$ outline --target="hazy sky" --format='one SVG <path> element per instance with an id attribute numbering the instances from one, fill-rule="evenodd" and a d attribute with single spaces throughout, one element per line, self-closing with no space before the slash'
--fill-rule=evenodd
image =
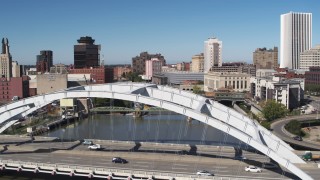
<path id="1" fill-rule="evenodd" d="M 183 61 L 190 61 L 193 55 L 203 52 L 203 43 L 209 37 L 215 36 L 223 42 L 223 61 L 243 61 L 252 62 L 252 52 L 259 47 L 267 47 L 280 46 L 280 15 L 291 11 L 298 12 L 310 12 L 313 16 L 313 45 L 320 44 L 320 0 L 197 0 L 56 0 L 52 1 L 46 0 L 0 0 L 0 37 L 8 37 L 12 56 L 20 64 L 35 64 L 37 54 L 42 50 L 53 50 L 54 63 L 73 64 L 73 46 L 81 36 L 92 36 L 96 44 L 101 44 L 101 52 L 104 56 L 105 64 L 131 64 L 131 58 L 143 51 L 151 53 L 162 53 L 169 64 Z"/>

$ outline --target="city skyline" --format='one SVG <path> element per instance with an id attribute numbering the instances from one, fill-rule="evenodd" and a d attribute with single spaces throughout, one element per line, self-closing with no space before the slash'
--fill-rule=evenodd
<path id="1" fill-rule="evenodd" d="M 280 15 L 291 11 L 312 13 L 313 19 L 313 32 L 312 47 L 320 43 L 319 26 L 318 20 L 320 3 L 315 0 L 305 1 L 291 1 L 287 0 L 281 1 L 272 0 L 262 4 L 258 4 L 253 0 L 237 1 L 233 0 L 221 1 L 199 1 L 190 0 L 180 1 L 128 1 L 124 0 L 116 1 L 94 1 L 89 3 L 85 1 L 67 1 L 43 2 L 36 0 L 31 1 L 14 1 L 2 2 L 4 8 L 0 12 L 2 18 L 2 26 L 0 30 L 0 37 L 8 38 L 10 42 L 10 49 L 13 60 L 25 65 L 36 64 L 36 55 L 43 49 L 53 50 L 53 63 L 73 64 L 73 46 L 81 36 L 90 36 L 96 40 L 96 44 L 101 44 L 101 53 L 104 57 L 105 64 L 131 64 L 131 58 L 137 56 L 141 52 L 146 51 L 152 54 L 161 53 L 169 64 L 184 61 L 191 61 L 192 56 L 203 52 L 203 42 L 213 36 L 223 42 L 222 62 L 239 61 L 252 62 L 252 54 L 256 48 L 264 47 L 271 48 L 275 46 L 280 47 Z"/>

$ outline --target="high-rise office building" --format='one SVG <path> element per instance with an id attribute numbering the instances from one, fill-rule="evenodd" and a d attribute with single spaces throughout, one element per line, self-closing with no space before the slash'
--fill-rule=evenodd
<path id="1" fill-rule="evenodd" d="M 53 54 L 51 50 L 42 50 L 41 52 L 40 50 L 40 55 L 37 55 L 37 59 L 36 66 L 37 72 L 41 72 L 41 74 L 45 73 L 46 72 L 50 72 L 50 69 L 53 65 Z"/>
<path id="2" fill-rule="evenodd" d="M 221 66 L 222 64 L 222 41 L 220 41 L 216 38 L 209 38 L 208 40 L 204 42 L 204 72 L 209 72 L 212 67 L 215 66 Z"/>
<path id="3" fill-rule="evenodd" d="M 12 76 L 12 57 L 9 50 L 9 42 L 7 38 L 3 38 L 2 41 L 2 52 L 0 56 L 0 64 L 1 78 L 5 78 L 9 81 Z"/>
<path id="4" fill-rule="evenodd" d="M 100 66 L 100 51 L 101 47 L 100 45 L 96 45 L 94 44 L 95 40 L 88 36 L 84 37 L 80 37 L 77 45 L 74 45 L 74 68 L 85 68 L 96 67 Z"/>
<path id="5" fill-rule="evenodd" d="M 267 48 L 257 48 L 253 54 L 253 62 L 256 67 L 256 69 L 274 69 L 278 68 L 278 49 L 279 48 L 275 47 L 272 49 L 267 50 Z"/>
<path id="6" fill-rule="evenodd" d="M 291 12 L 289 13 L 281 15 L 281 31 L 280 54 L 280 67 L 283 68 L 287 67 L 290 69 L 299 69 L 300 63 L 300 53 L 310 49 L 312 45 L 312 13 L 299 13 Z"/>

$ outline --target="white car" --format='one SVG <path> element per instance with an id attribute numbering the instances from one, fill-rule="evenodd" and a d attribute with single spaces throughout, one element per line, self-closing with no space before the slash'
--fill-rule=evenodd
<path id="1" fill-rule="evenodd" d="M 205 170 L 199 170 L 197 173 L 197 175 L 202 176 L 213 176 L 215 175 Z"/>
<path id="2" fill-rule="evenodd" d="M 255 166 L 247 166 L 246 168 L 245 166 L 245 171 L 248 172 L 254 172 L 258 173 L 259 171 L 259 173 L 263 171 L 259 168 Z"/>
<path id="3" fill-rule="evenodd" d="M 88 146 L 89 149 L 92 150 L 97 150 L 101 149 L 101 145 L 99 144 L 96 144 Z"/>

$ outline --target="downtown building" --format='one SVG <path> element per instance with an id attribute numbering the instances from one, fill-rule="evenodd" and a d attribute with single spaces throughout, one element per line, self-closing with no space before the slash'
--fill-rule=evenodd
<path id="1" fill-rule="evenodd" d="M 222 66 L 222 41 L 219 41 L 217 38 L 213 37 L 214 38 L 210 38 L 206 41 L 204 41 L 204 72 L 209 72 L 212 67 L 217 66 Z"/>
<path id="2" fill-rule="evenodd" d="M 257 77 L 251 78 L 251 84 L 250 82 L 251 90 L 251 95 L 254 99 L 258 101 L 275 100 L 275 101 L 284 105 L 289 109 L 293 109 L 299 107 L 304 98 L 304 86 L 305 80 L 302 78 L 292 78 L 290 79 L 281 77 L 273 76 L 266 76 L 264 77 Z"/>
<path id="3" fill-rule="evenodd" d="M 39 71 L 42 74 L 50 71 L 50 69 L 53 65 L 53 52 L 50 50 L 42 50 L 41 52 L 40 50 L 40 55 L 37 55 L 36 68 L 38 73 Z"/>
<path id="4" fill-rule="evenodd" d="M 274 49 L 261 48 L 257 48 L 253 53 L 253 63 L 256 67 L 256 69 L 274 69 L 278 68 L 278 48 L 276 47 L 272 48 Z"/>
<path id="5" fill-rule="evenodd" d="M 320 67 L 320 45 L 315 46 L 317 47 L 312 48 L 309 50 L 303 51 L 305 52 L 300 53 L 300 69 L 302 70 L 309 71 L 309 68 L 312 67 Z"/>
<path id="6" fill-rule="evenodd" d="M 161 61 L 163 66 L 167 65 L 166 64 L 166 61 L 162 55 L 160 54 L 150 54 L 147 52 L 141 52 L 140 55 L 132 58 L 132 71 L 135 73 L 139 73 L 137 74 L 144 75 L 146 72 L 146 62 L 147 60 L 151 60 L 152 58 L 156 58 Z"/>
<path id="7" fill-rule="evenodd" d="M 100 55 L 101 45 L 95 45 L 94 42 L 96 41 L 89 36 L 84 36 L 86 37 L 81 37 L 77 40 L 78 44 L 74 46 L 74 66 L 69 69 L 68 72 L 70 74 L 77 74 L 77 76 L 85 77 L 85 81 L 89 84 L 93 83 L 94 84 L 98 84 L 109 83 L 113 81 L 113 68 L 109 68 L 104 66 L 103 63 L 100 63 Z"/>
<path id="8" fill-rule="evenodd" d="M 242 62 L 229 62 L 227 63 L 222 63 L 222 66 L 215 66 L 211 68 L 211 72 L 233 72 L 244 73 L 248 74 L 252 76 L 255 76 L 256 74 L 256 68 L 255 66 L 251 64 L 247 64 Z"/>
<path id="9" fill-rule="evenodd" d="M 86 37 L 79 37 L 81 38 L 77 40 L 79 44 L 75 45 L 74 46 L 74 68 L 78 69 L 81 68 L 99 67 L 100 65 L 100 52 L 101 46 L 99 45 L 95 45 L 94 42 L 96 41 L 89 36 L 84 36 Z"/>
<path id="10" fill-rule="evenodd" d="M 10 53 L 9 46 L 9 42 L 7 38 L 3 38 L 2 41 L 2 51 L 0 57 L 0 69 L 1 73 L 0 94 L 0 104 L 4 104 L 9 102 L 13 100 L 24 98 L 29 96 L 29 80 L 27 76 L 24 76 L 20 77 L 20 71 L 19 69 L 20 67 L 16 61 L 12 61 L 12 57 Z M 14 71 L 14 76 L 16 77 L 13 77 L 13 69 Z"/>
<path id="11" fill-rule="evenodd" d="M 300 67 L 300 53 L 310 49 L 312 45 L 312 13 L 301 13 L 292 12 L 281 15 L 281 29 L 280 52 L 280 68 L 299 69 Z"/>
<path id="12" fill-rule="evenodd" d="M 7 38 L 3 38 L 2 41 L 2 52 L 0 56 L 0 64 L 1 78 L 5 78 L 9 81 L 12 76 L 12 57 L 9 50 L 9 42 Z"/>
<path id="13" fill-rule="evenodd" d="M 157 58 L 153 58 L 150 60 L 148 60 L 144 63 L 146 63 L 146 72 L 144 76 L 142 76 L 142 79 L 147 80 L 152 80 L 152 77 L 156 74 L 161 74 L 162 66 L 162 61 Z"/>
<path id="14" fill-rule="evenodd" d="M 204 72 L 204 55 L 205 54 L 201 53 L 200 54 L 192 56 L 192 60 L 191 69 L 192 72 Z"/>
<path id="15" fill-rule="evenodd" d="M 209 72 L 204 74 L 204 90 L 205 92 L 209 92 L 218 91 L 224 89 L 229 89 L 238 92 L 250 91 L 250 74 L 245 73 L 231 72 L 215 72 L 211 71 Z"/>

